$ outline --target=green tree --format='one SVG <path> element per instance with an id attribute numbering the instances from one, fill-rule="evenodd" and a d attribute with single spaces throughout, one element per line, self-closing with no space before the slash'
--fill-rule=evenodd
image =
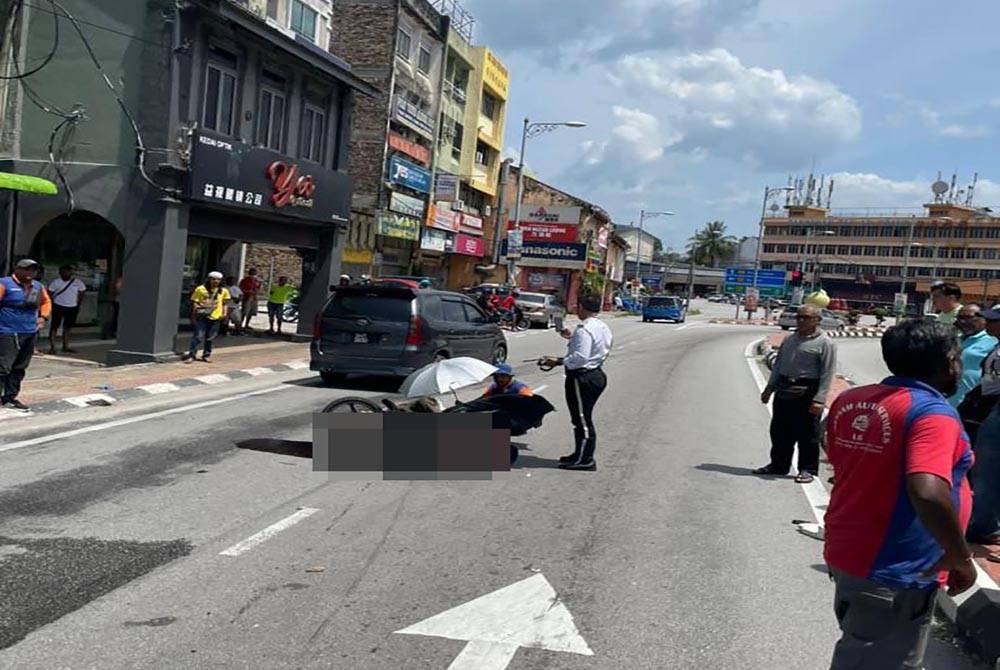
<path id="1" fill-rule="evenodd" d="M 720 261 L 732 257 L 737 247 L 737 242 L 735 237 L 726 233 L 726 223 L 717 220 L 706 223 L 704 227 L 688 240 L 688 252 L 696 264 L 709 265 L 713 267 L 718 267 Z"/>

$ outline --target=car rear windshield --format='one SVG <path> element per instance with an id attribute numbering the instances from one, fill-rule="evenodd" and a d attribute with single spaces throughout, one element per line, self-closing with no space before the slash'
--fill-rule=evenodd
<path id="1" fill-rule="evenodd" d="M 539 294 L 526 294 L 522 293 L 519 297 L 520 301 L 536 304 L 544 304 L 546 296 Z"/>
<path id="2" fill-rule="evenodd" d="M 677 307 L 677 300 L 674 298 L 658 298 L 654 297 L 649 299 L 648 305 L 651 307 Z"/>
<path id="3" fill-rule="evenodd" d="M 348 318 L 366 317 L 376 322 L 407 322 L 411 316 L 411 305 L 412 299 L 406 297 L 365 294 L 344 294 L 335 296 L 325 307 L 323 313 L 323 317 Z"/>

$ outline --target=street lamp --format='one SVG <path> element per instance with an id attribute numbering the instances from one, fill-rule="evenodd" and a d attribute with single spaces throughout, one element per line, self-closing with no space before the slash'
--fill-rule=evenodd
<path id="1" fill-rule="evenodd" d="M 809 261 L 808 250 L 809 239 L 815 235 L 832 236 L 836 235 L 836 232 L 832 230 L 825 230 L 818 232 L 812 227 L 807 230 L 806 242 L 803 255 L 803 260 L 801 270 L 805 277 Z M 816 266 L 819 266 L 820 253 L 817 246 L 817 250 L 814 255 L 814 260 L 812 274 L 810 281 L 810 291 L 815 290 L 815 286 Z"/>
<path id="2" fill-rule="evenodd" d="M 548 123 L 531 123 L 529 119 L 525 117 L 523 126 L 518 175 L 513 225 L 512 230 L 519 231 L 521 208 L 522 204 L 526 143 L 528 138 L 556 130 L 560 127 L 579 128 L 587 127 L 585 122 L 575 121 Z M 511 252 L 508 233 L 508 283 L 513 285 L 515 280 L 514 273 L 516 262 Z"/>
<path id="3" fill-rule="evenodd" d="M 641 283 L 641 255 L 642 239 L 644 220 L 647 218 L 655 218 L 661 216 L 673 216 L 674 212 L 669 211 L 649 212 L 641 209 L 639 222 L 636 261 L 636 271 L 635 278 L 640 285 Z"/>
<path id="4" fill-rule="evenodd" d="M 756 290 L 758 286 L 758 275 L 760 271 L 761 255 L 763 243 L 764 225 L 764 221 L 768 201 L 775 195 L 782 192 L 791 192 L 795 188 L 787 186 L 785 187 L 765 187 L 760 220 L 759 227 L 758 241 L 755 255 L 754 274 L 754 281 L 753 286 Z"/>

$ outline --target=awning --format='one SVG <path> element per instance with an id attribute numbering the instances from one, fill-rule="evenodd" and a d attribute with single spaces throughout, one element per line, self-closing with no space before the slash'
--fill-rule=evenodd
<path id="1" fill-rule="evenodd" d="M 0 172 L 0 189 L 14 190 L 46 195 L 56 195 L 58 192 L 56 185 L 51 181 L 37 177 L 4 172 Z"/>

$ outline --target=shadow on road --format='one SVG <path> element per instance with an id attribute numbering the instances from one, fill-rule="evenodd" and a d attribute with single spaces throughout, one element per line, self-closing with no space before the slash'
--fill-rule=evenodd
<path id="1" fill-rule="evenodd" d="M 313 454 L 313 444 L 309 441 L 299 441 L 270 438 L 254 438 L 245 440 L 236 443 L 236 447 L 240 449 L 311 459 Z"/>
<path id="2" fill-rule="evenodd" d="M 512 469 L 557 469 L 559 464 L 558 460 L 540 458 L 535 456 L 520 454 L 516 462 L 512 465 Z"/>
<path id="3" fill-rule="evenodd" d="M 707 472 L 713 472 L 738 476 L 751 476 L 770 480 L 783 479 L 787 476 L 775 475 L 755 475 L 752 468 L 741 468 L 723 464 L 711 463 L 704 463 L 693 467 L 695 469 Z"/>

